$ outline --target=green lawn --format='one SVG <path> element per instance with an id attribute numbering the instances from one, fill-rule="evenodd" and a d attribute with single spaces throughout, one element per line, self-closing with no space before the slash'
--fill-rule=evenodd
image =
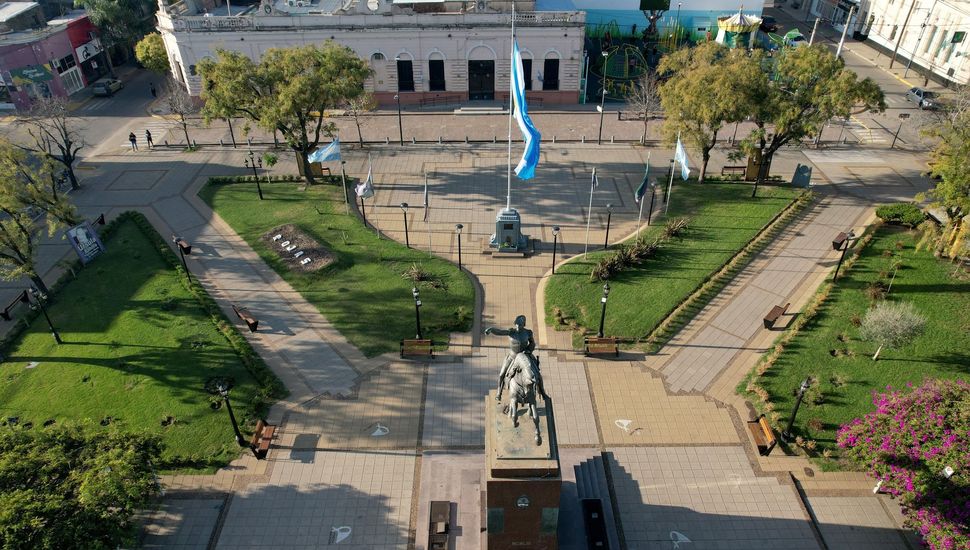
<path id="1" fill-rule="evenodd" d="M 807 375 L 818 380 L 822 399 L 806 399 L 796 418 L 796 433 L 818 441 L 818 451 L 834 447 L 835 434 L 839 426 L 872 410 L 871 392 L 885 390 L 887 386 L 898 388 L 910 383 L 917 385 L 925 378 L 966 378 L 970 371 L 970 277 L 957 275 L 952 264 L 936 259 L 931 252 L 914 250 L 914 233 L 891 226 L 883 226 L 849 271 L 842 275 L 816 316 L 805 325 L 775 362 L 756 382 L 767 390 L 782 422 L 787 422 L 794 402 L 793 391 Z M 877 346 L 859 339 L 859 330 L 852 318 L 863 316 L 872 302 L 865 292 L 866 286 L 879 279 L 888 285 L 892 274 L 890 265 L 897 260 L 902 262 L 887 299 L 909 302 L 928 320 L 924 333 L 902 349 L 883 349 L 878 362 L 871 359 Z M 808 428 L 812 419 L 815 429 Z"/>
<path id="2" fill-rule="evenodd" d="M 164 442 L 161 468 L 211 468 L 228 462 L 240 454 L 225 410 L 213 410 L 203 384 L 214 375 L 234 378 L 233 403 L 237 418 L 251 420 L 256 383 L 210 317 L 134 221 L 125 220 L 105 243 L 108 251 L 83 269 L 52 298 L 48 312 L 64 343 L 56 345 L 42 316 L 38 316 L 8 350 L 0 369 L 0 412 L 3 418 L 17 416 L 21 425 L 31 421 L 37 430 L 46 420 L 91 420 L 97 423 L 108 417 L 124 428 L 160 433 Z M 175 424 L 164 428 L 160 422 L 168 416 L 175 417 Z M 30 362 L 39 363 L 32 368 L 26 368 Z"/>
<path id="3" fill-rule="evenodd" d="M 736 254 L 756 233 L 803 190 L 786 187 L 762 186 L 756 199 L 751 199 L 751 184 L 713 183 L 698 184 L 693 182 L 674 186 L 668 218 L 683 216 L 690 217 L 690 227 L 683 237 L 674 239 L 663 246 L 654 258 L 637 267 L 620 272 L 609 281 L 611 289 L 604 333 L 628 340 L 637 340 L 645 337 L 710 275 Z M 585 260 L 580 256 L 559 268 L 546 287 L 545 308 L 548 323 L 555 325 L 552 309 L 559 307 L 565 319 L 594 332 L 598 329 L 603 282 L 590 281 L 590 270 L 606 252 L 589 253 Z M 646 231 L 647 238 L 654 238 L 662 229 L 662 220 Z"/>
<path id="4" fill-rule="evenodd" d="M 340 186 L 319 184 L 305 190 L 298 183 L 275 183 L 263 186 L 264 201 L 259 202 L 254 184 L 246 183 L 219 184 L 211 183 L 199 195 L 272 267 L 311 303 L 315 305 L 346 338 L 368 356 L 397 351 L 401 338 L 413 338 L 415 334 L 414 303 L 411 291 L 414 282 L 402 276 L 414 263 L 430 275 L 430 280 L 418 283 L 422 301 L 421 316 L 423 336 L 439 343 L 447 342 L 451 331 L 469 330 L 474 309 L 474 290 L 469 279 L 451 263 L 386 238 L 378 238 L 374 231 L 365 227 L 357 217 L 345 214 L 344 198 Z M 308 274 L 292 272 L 260 238 L 271 229 L 287 223 L 295 224 L 335 254 L 337 262 L 317 272 Z"/>

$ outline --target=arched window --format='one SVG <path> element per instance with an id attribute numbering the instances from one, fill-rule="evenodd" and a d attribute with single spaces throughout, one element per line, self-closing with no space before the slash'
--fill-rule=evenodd
<path id="1" fill-rule="evenodd" d="M 386 61 L 386 58 L 384 54 L 380 52 L 375 52 L 371 57 L 371 61 L 374 62 L 381 62 Z"/>

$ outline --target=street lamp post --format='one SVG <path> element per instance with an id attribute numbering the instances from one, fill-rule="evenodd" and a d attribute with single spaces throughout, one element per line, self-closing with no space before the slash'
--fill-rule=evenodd
<path id="1" fill-rule="evenodd" d="M 850 241 L 856 238 L 853 230 L 846 234 L 841 232 L 832 242 L 833 249 L 841 251 L 841 254 L 833 277 L 833 281 L 837 280 L 841 266 L 844 260 L 845 254 L 851 244 Z"/>
<path id="2" fill-rule="evenodd" d="M 419 292 L 417 288 L 413 286 L 412 293 L 415 304 L 416 326 L 416 339 L 422 339 L 422 335 L 420 317 L 420 308 L 422 304 L 420 298 Z"/>
<path id="3" fill-rule="evenodd" d="M 406 243 L 406 247 L 410 248 L 409 240 L 408 223 L 408 219 L 407 214 L 409 206 L 405 201 L 400 204 L 400 208 L 402 209 L 404 218 L 404 226 Z"/>
<path id="4" fill-rule="evenodd" d="M 245 161 L 245 165 L 252 168 L 257 188 L 259 199 L 262 200 L 264 199 L 260 184 L 257 171 L 257 160 L 254 156 L 254 153 L 251 149 L 248 154 L 248 160 Z M 259 167 L 262 168 L 262 158 L 258 159 Z"/>
<path id="5" fill-rule="evenodd" d="M 560 226 L 553 226 L 552 230 L 554 238 L 554 242 L 552 258 L 552 273 L 555 274 L 556 259 L 556 255 L 558 243 L 558 236 L 560 232 Z"/>
<path id="6" fill-rule="evenodd" d="M 601 300 L 602 307 L 601 310 L 601 317 L 599 326 L 598 337 L 604 337 L 604 328 L 606 308 L 608 296 L 610 291 L 610 287 L 608 282 L 603 285 L 603 294 Z"/>
<path id="7" fill-rule="evenodd" d="M 191 254 L 191 246 L 185 240 L 173 234 L 172 241 L 178 248 L 183 267 L 188 277 L 189 272 L 184 255 Z"/>
<path id="8" fill-rule="evenodd" d="M 234 431 L 237 444 L 241 447 L 247 446 L 246 442 L 239 429 L 236 419 L 232 410 L 229 395 L 229 391 L 232 387 L 223 381 L 218 383 L 217 388 L 218 394 L 223 398 Z M 254 454 L 257 452 L 253 449 Z"/>
<path id="9" fill-rule="evenodd" d="M 675 47 L 679 47 L 680 45 L 681 29 L 680 24 L 681 20 L 680 15 L 681 17 L 681 12 L 682 2 L 678 2 L 677 14 L 676 27 L 676 33 Z"/>
<path id="10" fill-rule="evenodd" d="M 606 80 L 606 70 L 607 72 L 606 60 L 608 55 L 607 52 L 601 52 L 604 60 L 603 66 L 602 85 L 601 102 L 597 109 L 600 113 L 600 119 L 598 139 L 597 142 L 599 146 L 602 142 L 602 134 L 605 110 Z"/>
<path id="11" fill-rule="evenodd" d="M 802 383 L 798 390 L 796 401 L 790 418 L 786 428 L 781 434 L 782 438 L 785 442 L 789 442 L 792 438 L 791 431 L 799 408 L 805 393 L 808 389 L 811 383 L 811 378 L 806 378 Z"/>
<path id="12" fill-rule="evenodd" d="M 42 313 L 57 344 L 61 344 L 62 341 L 49 316 L 44 304 L 48 297 L 47 294 L 40 291 L 35 287 L 31 287 L 27 292 L 29 292 L 30 297 L 33 297 L 34 301 L 27 300 L 28 305 L 31 309 L 35 310 L 39 309 Z"/>
<path id="13" fill-rule="evenodd" d="M 901 113 L 897 116 L 900 120 L 899 125 L 895 134 L 891 145 L 891 149 L 894 149 L 899 134 L 904 120 L 909 118 L 909 113 Z"/>
<path id="14" fill-rule="evenodd" d="M 611 221 L 612 210 L 613 208 L 612 204 L 607 204 L 606 208 L 608 212 L 604 245 L 604 249 L 608 249 L 609 245 L 609 236 Z"/>
<path id="15" fill-rule="evenodd" d="M 462 261 L 461 240 L 461 236 L 463 225 L 459 223 L 455 225 L 455 228 L 457 236 L 458 260 L 458 266 L 461 271 L 462 268 Z"/>
<path id="16" fill-rule="evenodd" d="M 399 124 L 399 142 L 403 147 L 403 124 L 400 98 L 400 94 L 395 94 L 394 97 L 397 103 L 397 109 Z"/>
<path id="17" fill-rule="evenodd" d="M 648 211 L 648 218 L 647 222 L 648 228 L 651 224 L 652 212 L 654 207 L 655 197 L 656 182 L 653 181 L 649 183 L 651 191 L 651 198 L 650 207 Z"/>

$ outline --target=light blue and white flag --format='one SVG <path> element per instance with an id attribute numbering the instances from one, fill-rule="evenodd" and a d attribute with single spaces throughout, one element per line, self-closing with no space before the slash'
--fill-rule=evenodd
<path id="1" fill-rule="evenodd" d="M 675 161 L 680 163 L 682 179 L 686 181 L 689 177 L 690 170 L 688 164 L 688 160 L 686 151 L 679 137 L 678 138 L 675 153 Z"/>
<path id="2" fill-rule="evenodd" d="M 335 137 L 331 143 L 325 147 L 315 150 L 307 156 L 309 162 L 316 162 L 320 163 L 324 162 L 341 160 L 339 137 Z"/>
<path id="3" fill-rule="evenodd" d="M 363 199 L 373 197 L 375 193 L 374 187 L 373 185 L 372 168 L 369 160 L 368 174 L 366 180 L 362 183 L 356 186 L 355 189 L 357 196 Z"/>
<path id="4" fill-rule="evenodd" d="M 525 83 L 522 71 L 522 62 L 520 52 L 516 42 L 514 42 L 512 55 L 511 90 L 514 105 L 513 115 L 516 120 L 523 135 L 525 146 L 522 158 L 515 169 L 515 173 L 519 178 L 524 180 L 533 178 L 535 170 L 539 160 L 539 151 L 541 136 L 528 115 L 525 94 Z"/>

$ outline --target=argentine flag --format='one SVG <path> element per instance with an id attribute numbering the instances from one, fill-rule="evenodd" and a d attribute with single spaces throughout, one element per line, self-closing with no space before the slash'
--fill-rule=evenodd
<path id="1" fill-rule="evenodd" d="M 513 101 L 513 114 L 523 135 L 525 146 L 522 158 L 515 169 L 515 174 L 521 179 L 525 180 L 533 178 L 535 170 L 539 160 L 539 147 L 541 136 L 528 115 L 525 97 L 525 84 L 522 72 L 522 59 L 517 43 L 513 41 L 512 66 L 510 82 L 511 86 L 511 94 Z"/>
<path id="2" fill-rule="evenodd" d="M 330 161 L 341 160 L 339 138 L 335 137 L 332 142 L 325 147 L 315 150 L 307 156 L 309 162 L 316 162 L 320 163 Z"/>

